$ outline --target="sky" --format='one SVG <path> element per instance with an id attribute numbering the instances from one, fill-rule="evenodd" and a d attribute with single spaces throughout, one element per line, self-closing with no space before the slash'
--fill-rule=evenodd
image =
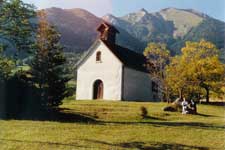
<path id="1" fill-rule="evenodd" d="M 33 4 L 39 9 L 47 8 L 52 7 L 56 7 L 68 9 L 71 8 L 81 8 L 85 9 L 99 17 L 103 16 L 109 13 L 119 17 L 127 14 L 142 9 L 140 8 L 144 8 L 150 12 L 155 12 L 165 8 L 171 7 L 183 9 L 194 9 L 198 11 L 202 12 L 217 19 L 225 21 L 225 0 L 23 0 L 24 2 Z"/>

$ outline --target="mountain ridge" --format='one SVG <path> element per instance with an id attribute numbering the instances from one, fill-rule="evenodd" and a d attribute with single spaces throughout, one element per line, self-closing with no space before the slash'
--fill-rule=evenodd
<path id="1" fill-rule="evenodd" d="M 190 40 L 191 35 L 195 41 L 205 38 L 206 40 L 219 41 L 221 44 L 215 43 L 220 49 L 224 49 L 224 40 L 212 40 L 217 37 L 223 38 L 225 32 L 223 28 L 225 24 L 223 21 L 218 20 L 211 17 L 206 14 L 200 12 L 193 9 L 188 9 L 166 8 L 156 12 L 149 12 L 145 9 L 141 9 L 139 10 L 120 17 L 117 17 L 111 14 L 108 14 L 100 18 L 87 11 L 83 9 L 77 8 L 71 9 L 51 8 L 46 9 L 49 22 L 56 26 L 62 35 L 62 44 L 66 47 L 66 51 L 77 52 L 83 52 L 87 50 L 96 39 L 98 35 L 96 29 L 99 24 L 104 20 L 114 25 L 120 32 L 117 39 L 117 43 L 122 46 L 133 49 L 137 52 L 142 53 L 148 42 L 159 42 L 166 43 L 173 54 L 179 54 L 181 48 L 184 44 L 184 40 L 186 39 Z M 205 28 L 209 28 L 206 31 Z M 199 33 L 200 31 L 205 33 Z"/>

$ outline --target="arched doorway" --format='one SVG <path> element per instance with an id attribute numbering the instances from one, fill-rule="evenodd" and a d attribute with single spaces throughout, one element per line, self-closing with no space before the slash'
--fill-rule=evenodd
<path id="1" fill-rule="evenodd" d="M 103 99 L 103 92 L 104 88 L 103 90 L 104 86 L 103 88 L 103 82 L 101 80 L 97 80 L 94 82 L 93 89 L 93 99 Z"/>

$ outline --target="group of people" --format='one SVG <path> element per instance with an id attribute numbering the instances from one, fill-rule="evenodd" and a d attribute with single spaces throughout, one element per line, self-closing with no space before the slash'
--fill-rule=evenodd
<path id="1" fill-rule="evenodd" d="M 182 106 L 182 114 L 196 114 L 197 112 L 197 110 L 196 103 L 192 100 L 189 101 L 184 98 L 183 99 L 183 100 L 181 104 Z"/>

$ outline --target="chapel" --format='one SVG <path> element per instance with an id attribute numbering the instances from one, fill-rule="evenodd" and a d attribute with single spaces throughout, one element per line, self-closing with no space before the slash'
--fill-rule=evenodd
<path id="1" fill-rule="evenodd" d="M 148 71 L 146 67 L 146 59 L 144 55 L 135 52 L 127 48 L 125 48 L 116 44 L 116 35 L 120 33 L 114 26 L 104 21 L 96 30 L 100 33 L 99 37 L 93 44 L 89 49 L 84 57 L 78 62 L 77 67 L 77 81 L 76 100 L 105 100 L 128 101 L 158 101 L 158 87 L 156 83 L 152 81 Z"/>

